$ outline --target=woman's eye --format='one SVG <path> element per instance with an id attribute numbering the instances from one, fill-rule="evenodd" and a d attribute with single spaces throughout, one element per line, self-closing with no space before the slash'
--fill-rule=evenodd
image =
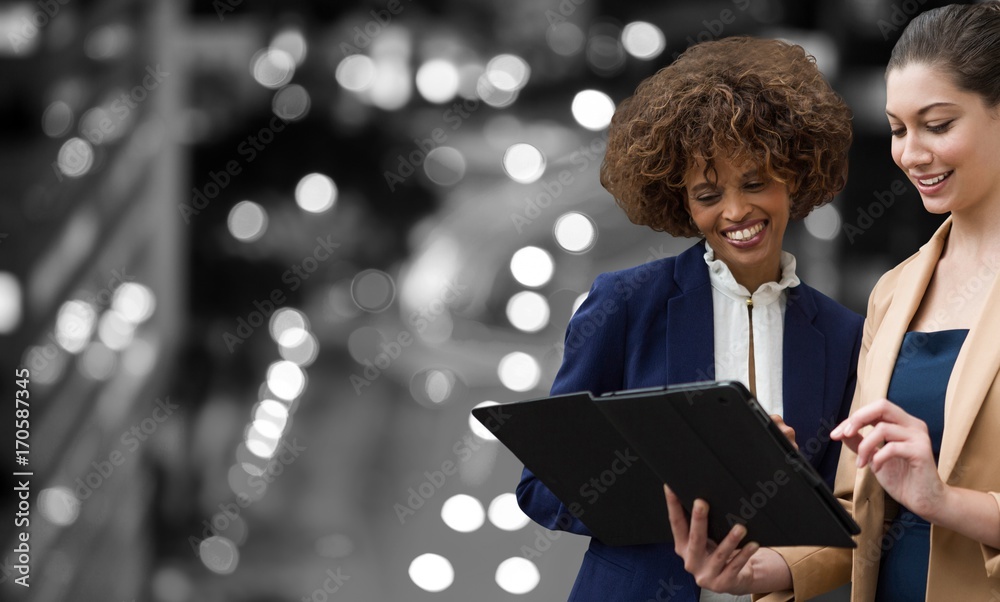
<path id="1" fill-rule="evenodd" d="M 890 133 L 894 137 L 901 137 L 905 132 L 905 128 L 895 128 L 897 129 L 892 129 Z"/>
<path id="2" fill-rule="evenodd" d="M 943 132 L 950 128 L 950 125 L 954 122 L 951 120 L 941 124 L 935 125 L 928 125 L 927 130 L 933 133 L 938 133 Z"/>
<path id="3" fill-rule="evenodd" d="M 765 182 L 750 182 L 744 185 L 746 189 L 753 190 L 759 190 L 765 187 Z"/>
<path id="4" fill-rule="evenodd" d="M 719 194 L 705 194 L 707 195 L 702 195 L 695 197 L 695 200 L 700 203 L 710 203 L 714 202 L 719 199 Z"/>

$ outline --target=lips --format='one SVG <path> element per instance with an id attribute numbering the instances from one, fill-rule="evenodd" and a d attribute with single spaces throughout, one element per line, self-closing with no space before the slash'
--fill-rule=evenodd
<path id="1" fill-rule="evenodd" d="M 768 224 L 768 220 L 758 220 L 753 222 L 726 229 L 721 232 L 723 236 L 729 244 L 741 248 L 745 248 L 754 246 L 762 240 Z"/>
<path id="2" fill-rule="evenodd" d="M 932 194 L 940 190 L 955 171 L 950 169 L 949 171 L 936 174 L 920 175 L 911 175 L 920 191 L 926 194 Z"/>
<path id="3" fill-rule="evenodd" d="M 751 226 L 743 229 L 724 232 L 724 234 L 728 239 L 738 241 L 748 240 L 752 238 L 764 228 L 764 222 L 759 222 Z"/>
<path id="4" fill-rule="evenodd" d="M 943 174 L 940 174 L 931 178 L 924 179 L 919 177 L 918 180 L 922 185 L 931 186 L 938 183 L 946 178 L 951 175 L 952 171 L 950 171 Z"/>

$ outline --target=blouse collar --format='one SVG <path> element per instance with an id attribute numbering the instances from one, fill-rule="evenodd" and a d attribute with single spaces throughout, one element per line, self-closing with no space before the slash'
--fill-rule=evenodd
<path id="1" fill-rule="evenodd" d="M 779 282 L 772 281 L 764 283 L 751 295 L 747 288 L 737 282 L 726 264 L 721 260 L 715 259 L 714 251 L 706 240 L 704 258 L 708 266 L 710 279 L 712 286 L 724 294 L 742 303 L 747 297 L 751 297 L 755 305 L 766 305 L 778 299 L 782 292 L 788 288 L 793 288 L 799 285 L 800 281 L 795 273 L 796 263 L 795 256 L 783 250 L 780 258 L 781 276 Z"/>

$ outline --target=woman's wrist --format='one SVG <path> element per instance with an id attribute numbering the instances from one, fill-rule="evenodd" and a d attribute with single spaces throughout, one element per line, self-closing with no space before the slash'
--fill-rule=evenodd
<path id="1" fill-rule="evenodd" d="M 945 485 L 942 503 L 936 506 L 934 510 L 921 517 L 933 524 L 958 533 L 978 542 L 994 547 L 1000 547 L 1000 509 L 995 498 L 990 493 Z"/>
<path id="2" fill-rule="evenodd" d="M 954 522 L 951 513 L 961 505 L 963 494 L 956 488 L 941 482 L 941 489 L 935 500 L 931 503 L 927 504 L 928 507 L 925 512 L 917 514 L 922 518 L 932 524 L 944 525 Z"/>
<path id="3" fill-rule="evenodd" d="M 752 582 L 750 586 L 751 593 L 766 593 L 792 589 L 792 575 L 789 567 L 783 556 L 771 548 L 762 547 L 751 557 L 749 562 L 752 572 Z"/>

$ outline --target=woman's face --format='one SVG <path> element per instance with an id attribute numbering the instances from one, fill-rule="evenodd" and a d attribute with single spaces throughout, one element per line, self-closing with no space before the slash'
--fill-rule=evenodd
<path id="1" fill-rule="evenodd" d="M 892 132 L 892 155 L 895 162 L 916 186 L 928 211 L 937 214 L 981 208 L 988 202 L 1000 203 L 1000 120 L 996 110 L 988 108 L 980 95 L 957 88 L 948 73 L 941 68 L 915 63 L 892 71 L 888 74 L 886 112 Z"/>
<path id="2" fill-rule="evenodd" d="M 725 160 L 715 160 L 716 180 L 706 179 L 704 172 L 704 163 L 699 161 L 685 174 L 685 186 L 687 194 L 687 207 L 694 222 L 715 252 L 715 256 L 726 264 L 739 283 L 747 287 L 752 294 L 761 283 L 777 280 L 779 273 L 783 237 L 789 220 L 790 200 L 787 186 L 764 176 L 755 164 L 737 165 Z"/>

